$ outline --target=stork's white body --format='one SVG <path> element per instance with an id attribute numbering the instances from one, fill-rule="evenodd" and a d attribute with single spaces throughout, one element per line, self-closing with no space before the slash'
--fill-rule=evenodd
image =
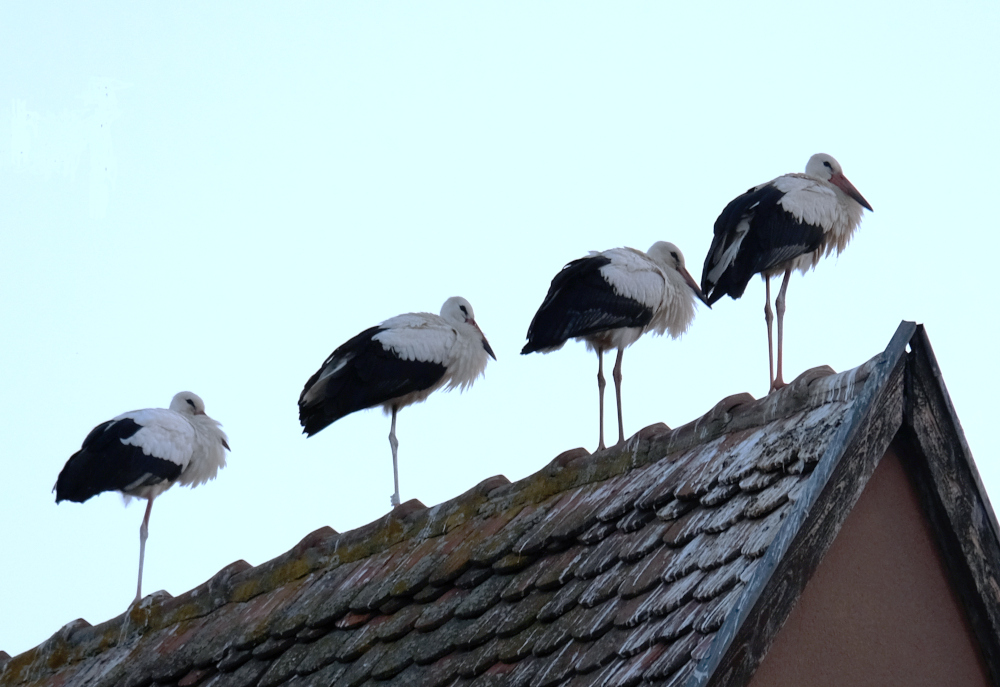
<path id="1" fill-rule="evenodd" d="M 871 206 L 844 175 L 838 162 L 828 154 L 816 154 L 809 159 L 805 174 L 787 174 L 752 188 L 729 203 L 716 221 L 713 242 L 705 261 L 701 285 L 710 304 L 727 295 L 739 299 L 753 274 L 762 274 L 766 287 L 765 317 L 768 330 L 771 390 L 784 385 L 781 367 L 785 294 L 791 273 L 795 270 L 805 272 L 816 265 L 823 256 L 842 252 L 859 226 L 864 209 L 871 210 Z M 775 305 L 778 312 L 778 364 L 775 376 L 771 332 L 770 277 L 784 274 L 784 279 Z"/>
<path id="2" fill-rule="evenodd" d="M 619 426 L 619 443 L 624 441 L 621 401 L 621 363 L 624 350 L 648 331 L 660 335 L 667 331 L 675 339 L 690 327 L 695 313 L 694 299 L 701 296 L 701 291 L 684 266 L 683 256 L 677 247 L 667 242 L 657 242 L 646 253 L 632 248 L 616 248 L 600 252 L 591 252 L 587 257 L 568 263 L 552 281 L 548 294 L 532 320 L 522 354 L 538 351 L 545 353 L 560 349 L 569 338 L 585 342 L 588 349 L 596 352 L 599 359 L 599 449 L 604 449 L 603 420 L 603 352 L 612 349 L 619 350 L 614 370 Z"/>
<path id="3" fill-rule="evenodd" d="M 103 491 L 119 491 L 127 500 L 131 497 L 147 499 L 147 506 L 140 530 L 140 557 L 136 601 L 140 600 L 145 545 L 153 500 L 176 483 L 193 487 L 214 479 L 220 469 L 226 465 L 227 438 L 219 423 L 206 415 L 203 399 L 190 392 L 182 392 L 175 395 L 168 409 L 144 409 L 124 413 L 94 428 L 86 438 L 80 450 L 67 461 L 56 483 L 57 503 L 64 500 L 82 502 Z"/>
<path id="4" fill-rule="evenodd" d="M 395 492 L 391 498 L 392 506 L 399 505 L 397 454 L 398 443 L 395 436 L 396 414 L 401 408 L 424 400 L 437 389 L 468 388 L 484 371 L 489 357 L 495 357 L 488 342 L 476 323 L 471 305 L 464 298 L 452 297 L 445 302 L 439 315 L 428 313 L 408 313 L 391 318 L 357 335 L 337 348 L 307 382 L 299 398 L 300 421 L 307 435 L 311 436 L 347 414 L 367 408 L 379 406 L 392 415 L 390 438 L 393 456 Z"/>

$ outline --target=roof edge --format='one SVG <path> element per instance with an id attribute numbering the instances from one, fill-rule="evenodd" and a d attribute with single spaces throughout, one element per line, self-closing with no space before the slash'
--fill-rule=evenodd
<path id="1" fill-rule="evenodd" d="M 838 511 L 817 508 L 818 503 L 830 501 L 835 496 L 853 506 L 886 449 L 902 423 L 902 375 L 905 368 L 907 349 L 917 330 L 915 322 L 902 321 L 883 353 L 874 358 L 862 391 L 856 398 L 848 420 L 842 424 L 815 468 L 809 486 L 795 505 L 748 582 L 746 591 L 729 614 L 717 634 L 712 648 L 697 666 L 686 683 L 687 687 L 714 685 L 744 684 L 759 664 L 849 512 L 850 508 Z M 888 401 L 897 406 L 890 427 L 871 428 L 872 410 Z M 815 523 L 827 519 L 821 548 L 797 546 Z M 832 484 L 847 462 L 857 463 L 858 477 L 852 485 Z M 781 583 L 779 570 L 798 563 L 807 574 L 791 584 Z M 843 457 L 863 452 L 860 461 L 845 461 Z M 766 592 L 770 592 L 766 611 L 759 606 Z M 773 596 L 781 593 L 783 603 L 774 604 Z M 751 624 L 747 620 L 758 613 L 760 617 Z M 868 436 L 870 429 L 876 429 L 877 437 Z M 852 487 L 850 492 L 842 492 L 848 486 Z"/>

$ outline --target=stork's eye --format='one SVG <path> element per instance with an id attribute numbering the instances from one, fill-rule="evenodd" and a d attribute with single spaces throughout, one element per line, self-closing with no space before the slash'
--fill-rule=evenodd
<path id="1" fill-rule="evenodd" d="M 832 170 L 832 166 L 830 162 L 828 161 L 824 161 L 824 166 Z"/>
<path id="2" fill-rule="evenodd" d="M 188 398 L 186 401 L 192 408 L 196 408 L 195 404 L 192 399 Z"/>
<path id="3" fill-rule="evenodd" d="M 677 253 L 672 251 L 670 254 L 671 256 L 674 260 L 679 262 L 679 257 Z"/>
<path id="4" fill-rule="evenodd" d="M 466 316 L 468 315 L 468 311 L 465 305 L 460 305 L 460 309 Z"/>

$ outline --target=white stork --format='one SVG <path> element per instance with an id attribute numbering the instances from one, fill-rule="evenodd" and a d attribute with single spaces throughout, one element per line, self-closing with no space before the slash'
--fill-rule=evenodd
<path id="1" fill-rule="evenodd" d="M 465 298 L 453 297 L 445 301 L 438 316 L 430 313 L 408 313 L 391 318 L 360 333 L 337 348 L 307 381 L 298 401 L 300 422 L 307 436 L 312 436 L 337 420 L 353 412 L 381 405 L 385 413 L 393 415 L 389 439 L 392 452 L 395 490 L 390 502 L 394 507 L 400 505 L 397 456 L 398 443 L 395 434 L 397 412 L 405 406 L 423 401 L 440 387 L 467 389 L 484 371 L 489 357 L 497 358 L 476 322 L 472 307 Z"/>
<path id="2" fill-rule="evenodd" d="M 751 277 L 759 272 L 764 280 L 766 293 L 765 316 L 768 334 L 770 390 L 786 385 L 782 378 L 783 317 L 785 309 L 785 294 L 792 271 L 797 269 L 804 273 L 833 251 L 842 252 L 860 223 L 864 208 L 872 212 L 872 207 L 845 176 L 839 163 L 830 155 L 816 154 L 809 159 L 804 174 L 787 174 L 750 189 L 729 203 L 715 222 L 713 242 L 704 262 L 701 286 L 710 305 L 728 294 L 735 300 L 742 295 Z M 784 274 L 775 305 L 778 326 L 777 375 L 774 366 L 772 330 L 773 315 L 770 306 L 770 277 Z"/>
<path id="3" fill-rule="evenodd" d="M 585 342 L 588 350 L 596 351 L 599 361 L 598 377 L 599 397 L 599 450 L 605 448 L 603 428 L 603 402 L 605 383 L 603 372 L 603 352 L 615 348 L 619 349 L 613 373 L 618 411 L 619 445 L 625 441 L 621 402 L 621 367 L 624 350 L 649 330 L 661 335 L 666 331 L 675 339 L 688 329 L 695 315 L 694 296 L 704 300 L 701 290 L 686 269 L 682 253 L 674 244 L 662 241 L 653 244 L 647 252 L 625 247 L 596 252 L 567 264 L 552 280 L 548 293 L 530 324 L 522 355 L 538 351 L 545 353 L 558 350 L 570 337 Z"/>
<path id="4" fill-rule="evenodd" d="M 57 503 L 67 500 L 81 503 L 102 492 L 117 490 L 128 500 L 132 497 L 147 499 L 147 505 L 140 529 L 140 554 L 136 602 L 140 601 L 145 546 L 151 509 L 155 498 L 176 483 L 193 487 L 214 479 L 219 469 L 226 466 L 227 438 L 219 423 L 206 415 L 204 401 L 194 393 L 185 391 L 174 396 L 168 409 L 155 408 L 127 412 L 95 427 L 84 440 L 81 449 L 71 456 L 59 474 L 55 487 Z"/>

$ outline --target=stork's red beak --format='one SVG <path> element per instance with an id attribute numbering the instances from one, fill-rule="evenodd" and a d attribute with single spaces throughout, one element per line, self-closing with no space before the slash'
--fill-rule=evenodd
<path id="1" fill-rule="evenodd" d="M 838 173 L 831 176 L 829 181 L 838 187 L 846 194 L 855 200 L 863 207 L 873 212 L 873 209 L 852 183 L 845 177 L 843 173 Z"/>
<path id="2" fill-rule="evenodd" d="M 682 266 L 680 268 L 680 272 L 685 281 L 694 292 L 699 299 L 711 309 L 711 306 L 698 284 L 686 269 Z"/>
<path id="3" fill-rule="evenodd" d="M 496 361 L 497 359 L 495 354 L 488 341 L 482 331 L 474 320 L 468 320 L 476 329 L 480 334 L 482 338 L 482 342 L 484 350 Z"/>

